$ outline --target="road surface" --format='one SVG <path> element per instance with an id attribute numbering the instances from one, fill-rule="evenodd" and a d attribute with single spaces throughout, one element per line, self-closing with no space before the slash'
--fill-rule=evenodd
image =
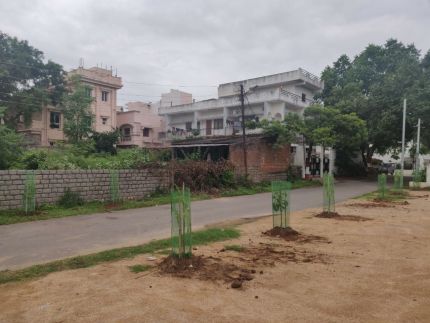
<path id="1" fill-rule="evenodd" d="M 168 237 L 170 233 L 170 205 L 159 206 L 78 216 L 0 226 L 0 270 L 21 268 L 31 265 L 83 254 L 114 248 L 135 245 L 147 242 L 152 239 Z M 271 193 L 266 193 L 253 195 L 221 198 L 192 202 L 192 220 L 193 228 L 197 229 L 207 225 L 235 219 L 258 217 L 271 214 Z M 322 187 L 311 187 L 293 190 L 291 197 L 291 211 L 322 206 Z M 340 201 L 375 190 L 377 184 L 373 182 L 345 180 L 336 183 L 336 202 Z"/>

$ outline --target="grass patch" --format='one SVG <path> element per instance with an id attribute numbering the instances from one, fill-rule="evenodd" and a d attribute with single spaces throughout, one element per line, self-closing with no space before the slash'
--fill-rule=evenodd
<path id="1" fill-rule="evenodd" d="M 225 245 L 224 248 L 226 251 L 229 251 L 242 252 L 244 249 L 245 248 L 239 245 Z"/>
<path id="2" fill-rule="evenodd" d="M 18 270 L 10 270 L 0 271 L 0 284 L 11 282 L 22 281 L 46 276 L 50 273 L 68 270 L 91 267 L 103 263 L 110 262 L 128 258 L 132 258 L 140 254 L 153 253 L 160 250 L 164 250 L 171 247 L 171 239 L 163 239 L 161 240 L 155 240 L 143 245 L 108 250 L 87 255 L 74 257 L 33 266 Z M 192 239 L 193 245 L 202 245 L 214 242 L 227 240 L 237 238 L 241 235 L 237 229 L 231 228 L 222 229 L 220 228 L 212 228 L 207 230 L 197 231 L 192 233 Z"/>
<path id="3" fill-rule="evenodd" d="M 148 270 L 153 266 L 147 265 L 138 264 L 136 265 L 128 266 L 128 267 L 132 273 L 138 273 L 143 272 Z"/>
<path id="4" fill-rule="evenodd" d="M 222 191 L 220 195 L 224 197 L 228 197 L 246 195 L 251 195 L 260 193 L 271 192 L 271 182 L 263 182 L 261 183 L 257 183 L 253 185 L 249 186 L 241 186 L 234 188 Z M 321 186 L 321 184 L 317 181 L 301 180 L 297 180 L 299 181 L 292 182 L 292 189 L 296 189 L 300 188 L 309 187 Z"/>
<path id="5" fill-rule="evenodd" d="M 390 202 L 404 201 L 409 195 L 408 191 L 406 190 L 387 190 L 386 195 L 385 193 L 385 198 L 381 200 L 379 197 L 378 191 L 376 191 L 368 193 L 355 197 L 354 199 L 374 200 L 378 200 Z"/>
<path id="6" fill-rule="evenodd" d="M 0 225 L 5 225 L 17 223 L 43 220 L 66 217 L 70 216 L 83 215 L 138 208 L 169 204 L 170 202 L 170 194 L 159 194 L 140 200 L 128 200 L 122 201 L 116 204 L 100 202 L 96 201 L 84 203 L 83 205 L 67 208 L 56 205 L 45 205 L 38 208 L 34 214 L 26 215 L 22 210 L 0 210 Z M 214 198 L 221 196 L 226 197 L 257 194 L 271 191 L 271 186 L 270 182 L 264 182 L 249 186 L 242 186 L 222 191 L 216 196 L 203 193 L 193 193 L 191 197 L 192 201 L 204 200 Z M 292 189 L 314 186 L 322 185 L 316 181 L 310 181 L 300 180 L 292 183 Z"/>

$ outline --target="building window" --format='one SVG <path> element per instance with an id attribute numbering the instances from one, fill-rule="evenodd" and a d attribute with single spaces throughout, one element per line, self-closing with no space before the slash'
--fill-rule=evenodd
<path id="1" fill-rule="evenodd" d="M 50 128 L 60 128 L 60 120 L 61 114 L 58 112 L 50 112 Z"/>
<path id="2" fill-rule="evenodd" d="M 150 135 L 150 128 L 143 128 L 143 137 L 149 137 Z"/>
<path id="3" fill-rule="evenodd" d="M 200 130 L 201 124 L 200 126 L 200 121 L 197 121 L 197 129 Z"/>
<path id="4" fill-rule="evenodd" d="M 102 101 L 106 102 L 108 101 L 108 97 L 109 93 L 108 91 L 102 91 Z"/>
<path id="5" fill-rule="evenodd" d="M 186 124 L 186 131 L 191 131 L 192 127 L 192 122 L 186 122 L 185 126 Z"/>
<path id="6" fill-rule="evenodd" d="M 108 118 L 106 117 L 101 117 L 102 121 L 102 124 L 104 125 L 108 124 L 107 123 Z"/>
<path id="7" fill-rule="evenodd" d="M 304 93 L 303 92 L 301 98 L 302 102 L 306 102 L 306 94 Z"/>
<path id="8" fill-rule="evenodd" d="M 223 129 L 223 119 L 215 119 L 214 122 L 214 129 Z"/>
<path id="9" fill-rule="evenodd" d="M 92 89 L 89 87 L 85 87 L 85 93 L 87 97 L 92 97 Z"/>
<path id="10" fill-rule="evenodd" d="M 297 147 L 293 146 L 291 146 L 290 149 L 290 153 L 291 153 L 295 154 L 297 151 Z"/>

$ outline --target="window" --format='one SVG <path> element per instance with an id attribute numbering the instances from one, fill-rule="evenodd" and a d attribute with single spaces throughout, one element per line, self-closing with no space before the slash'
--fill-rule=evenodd
<path id="1" fill-rule="evenodd" d="M 108 102 L 106 101 L 108 101 L 108 97 L 109 93 L 108 91 L 102 91 L 102 101 Z"/>
<path id="2" fill-rule="evenodd" d="M 215 119 L 214 122 L 214 129 L 223 129 L 223 119 Z"/>
<path id="3" fill-rule="evenodd" d="M 304 93 L 303 92 L 301 98 L 302 102 L 306 102 L 306 94 Z"/>
<path id="4" fill-rule="evenodd" d="M 123 128 L 123 135 L 127 137 L 128 136 L 130 136 L 131 130 L 130 128 Z"/>
<path id="5" fill-rule="evenodd" d="M 104 125 L 108 124 L 107 123 L 108 118 L 106 117 L 101 117 L 102 121 L 102 124 Z"/>
<path id="6" fill-rule="evenodd" d="M 192 122 L 186 122 L 186 131 L 191 131 L 192 127 Z"/>
<path id="7" fill-rule="evenodd" d="M 61 114 L 58 112 L 50 112 L 50 128 L 60 128 L 60 120 Z"/>
<path id="8" fill-rule="evenodd" d="M 87 97 L 91 97 L 92 95 L 92 89 L 89 87 L 85 87 L 85 93 Z"/>
<path id="9" fill-rule="evenodd" d="M 297 151 L 297 147 L 293 146 L 291 146 L 290 149 L 290 153 L 291 153 L 295 154 Z"/>
<path id="10" fill-rule="evenodd" d="M 197 129 L 200 130 L 200 121 L 197 121 Z"/>
<path id="11" fill-rule="evenodd" d="M 143 128 L 143 137 L 149 137 L 150 135 L 150 130 L 152 129 L 148 128 Z"/>

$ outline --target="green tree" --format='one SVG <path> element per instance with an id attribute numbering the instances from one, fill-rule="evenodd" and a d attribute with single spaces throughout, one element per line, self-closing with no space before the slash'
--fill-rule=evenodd
<path id="1" fill-rule="evenodd" d="M 25 124 L 29 125 L 31 121 L 31 117 L 34 112 L 38 112 L 45 104 L 57 105 L 64 91 L 64 81 L 65 73 L 61 66 L 51 61 L 44 62 L 43 52 L 29 45 L 27 41 L 19 40 L 4 33 L 0 32 L 0 104 L 6 108 L 4 119 L 5 123 L 11 127 L 15 127 L 22 117 Z"/>
<path id="2" fill-rule="evenodd" d="M 64 116 L 64 125 L 63 130 L 69 141 L 75 144 L 80 142 L 89 137 L 92 132 L 92 124 L 94 117 L 91 110 L 91 104 L 93 100 L 90 94 L 91 88 L 81 82 L 79 76 L 75 75 L 70 80 L 70 91 L 64 95 L 62 99 L 62 105 Z"/>
<path id="3" fill-rule="evenodd" d="M 4 125 L 0 125 L 0 169 L 7 169 L 14 163 L 18 160 L 22 153 L 22 145 L 23 143 L 22 136 L 18 134 L 13 130 L 9 128 Z"/>
<path id="4" fill-rule="evenodd" d="M 391 38 L 382 46 L 371 44 L 362 52 L 351 61 L 343 54 L 332 66 L 327 67 L 322 74 L 322 78 L 325 82 L 326 86 L 322 94 L 318 97 L 324 104 L 332 106 L 347 114 L 353 112 L 366 122 L 368 133 L 367 140 L 360 145 L 363 164 L 365 168 L 375 152 L 383 154 L 398 147 L 398 142 L 401 137 L 402 109 L 402 99 L 408 96 L 408 92 L 415 84 L 422 73 L 420 62 L 419 52 L 414 45 L 405 45 Z M 406 137 L 411 140 L 412 131 L 411 124 L 408 123 Z"/>
<path id="5" fill-rule="evenodd" d="M 98 152 L 104 152 L 111 153 L 112 155 L 116 154 L 116 144 L 118 143 L 120 136 L 119 130 L 117 129 L 112 131 L 100 133 L 94 132 L 92 137 L 95 143 L 95 150 Z"/>

